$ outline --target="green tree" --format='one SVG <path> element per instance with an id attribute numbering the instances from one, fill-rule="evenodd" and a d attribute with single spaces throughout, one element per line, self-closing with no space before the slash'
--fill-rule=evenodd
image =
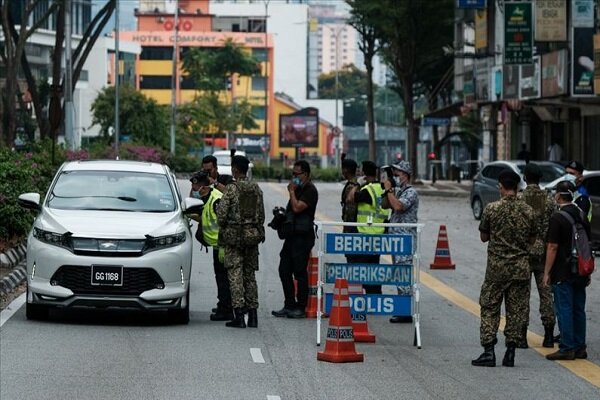
<path id="1" fill-rule="evenodd" d="M 376 2 L 370 1 L 353 2 L 353 15 L 361 15 L 366 24 L 373 26 L 381 44 L 384 57 L 394 72 L 399 84 L 398 91 L 403 101 L 408 133 L 409 149 L 409 159 L 413 165 L 413 179 L 418 176 L 418 165 L 416 161 L 416 151 L 418 139 L 418 127 L 414 112 L 415 88 L 421 85 L 427 89 L 423 83 L 431 72 L 433 66 L 444 61 L 442 47 L 453 42 L 454 0 L 405 0 L 401 1 L 393 0 L 380 0 Z"/>
<path id="2" fill-rule="evenodd" d="M 233 98 L 223 91 L 230 91 L 229 85 L 239 76 L 254 76 L 260 72 L 259 62 L 240 46 L 231 39 L 226 39 L 222 47 L 212 48 L 194 48 L 187 53 L 183 61 L 183 69 L 193 80 L 198 91 L 195 100 L 184 110 L 190 123 L 202 134 L 218 134 L 253 129 L 258 127 L 251 112 L 251 104 L 244 98 Z"/>
<path id="3" fill-rule="evenodd" d="M 130 135 L 132 141 L 136 143 L 168 149 L 169 145 L 169 138 L 168 131 L 169 117 L 166 108 L 160 105 L 154 100 L 147 97 L 130 86 L 120 86 L 120 108 L 119 112 L 121 135 Z M 109 143 L 115 140 L 109 134 L 109 128 L 113 126 L 115 118 L 115 88 L 111 86 L 103 89 L 92 103 L 93 125 L 100 125 L 103 138 Z"/>

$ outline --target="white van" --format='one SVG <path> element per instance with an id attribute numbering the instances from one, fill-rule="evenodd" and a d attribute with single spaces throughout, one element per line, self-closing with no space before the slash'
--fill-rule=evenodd
<path id="1" fill-rule="evenodd" d="M 232 175 L 231 168 L 231 150 L 220 150 L 216 151 L 212 154 L 217 160 L 218 173 L 224 175 Z M 245 151 L 240 150 L 236 150 L 235 155 L 239 155 L 247 157 Z M 252 168 L 254 164 L 250 163 L 248 173 L 247 175 L 250 179 L 252 176 Z"/>

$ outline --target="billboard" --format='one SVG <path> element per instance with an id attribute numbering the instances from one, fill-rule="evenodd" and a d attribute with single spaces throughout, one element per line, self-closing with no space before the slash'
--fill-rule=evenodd
<path id="1" fill-rule="evenodd" d="M 568 90 L 568 68 L 567 64 L 568 53 L 567 49 L 556 51 L 542 55 L 542 71 L 541 75 L 542 83 L 542 97 L 552 97 L 566 94 Z"/>
<path id="2" fill-rule="evenodd" d="M 541 93 L 540 82 L 540 57 L 536 55 L 533 59 L 533 64 L 525 65 L 520 66 L 520 82 L 519 87 L 520 91 L 519 98 L 522 100 L 537 98 L 539 98 Z"/>
<path id="3" fill-rule="evenodd" d="M 319 122 L 318 109 L 312 107 L 303 109 L 291 114 L 280 114 L 279 119 L 279 125 L 280 129 L 279 136 L 279 147 L 319 147 Z"/>
<path id="4" fill-rule="evenodd" d="M 594 68 L 593 56 L 594 48 L 593 44 L 594 28 L 573 28 L 572 57 L 572 68 L 571 91 L 571 96 L 590 96 L 594 94 L 593 80 Z"/>
<path id="5" fill-rule="evenodd" d="M 475 59 L 475 96 L 477 101 L 489 101 L 491 97 L 490 92 L 490 69 L 494 59 L 488 58 L 482 59 Z"/>
<path id="6" fill-rule="evenodd" d="M 594 0 L 572 0 L 571 15 L 572 13 L 572 27 L 594 27 Z"/>
<path id="7" fill-rule="evenodd" d="M 532 3 L 517 2 L 519 3 L 505 3 L 505 64 L 528 64 L 532 62 L 533 52 L 533 38 L 532 15 Z"/>
<path id="8" fill-rule="evenodd" d="M 567 41 L 567 4 L 566 0 L 536 0 L 535 25 L 535 41 Z"/>
<path id="9" fill-rule="evenodd" d="M 503 65 L 503 99 L 507 100 L 512 99 L 519 99 L 519 87 L 520 69 L 518 65 Z"/>

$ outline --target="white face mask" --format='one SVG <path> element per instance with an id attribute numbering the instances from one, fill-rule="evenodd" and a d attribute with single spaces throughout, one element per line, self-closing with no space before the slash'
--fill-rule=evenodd
<path id="1" fill-rule="evenodd" d="M 398 176 L 394 176 L 394 179 L 396 186 L 401 186 L 402 184 L 401 178 Z"/>
<path id="2" fill-rule="evenodd" d="M 576 176 L 572 174 L 569 173 L 564 176 L 564 179 L 574 184 L 576 184 Z"/>

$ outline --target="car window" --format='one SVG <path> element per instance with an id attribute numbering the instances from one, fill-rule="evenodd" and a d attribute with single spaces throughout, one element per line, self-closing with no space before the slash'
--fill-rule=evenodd
<path id="1" fill-rule="evenodd" d="M 538 164 L 539 167 L 542 173 L 542 178 L 541 176 L 540 182 L 550 182 L 556 180 L 566 174 L 565 170 L 562 166 L 558 165 L 552 165 Z"/>
<path id="2" fill-rule="evenodd" d="M 590 177 L 585 179 L 584 181 L 584 185 L 586 188 L 590 196 L 600 196 L 600 176 L 596 176 L 598 177 Z"/>
<path id="3" fill-rule="evenodd" d="M 215 156 L 217 159 L 217 164 L 218 166 L 225 165 L 230 165 L 231 163 L 231 158 L 229 154 L 225 155 L 215 155 Z"/>
<path id="4" fill-rule="evenodd" d="M 75 210 L 105 210 L 151 212 L 169 212 L 175 210 L 174 195 L 166 175 L 157 174 L 113 171 L 65 171 L 60 175 L 48 196 L 47 206 L 51 208 Z"/>
<path id="5" fill-rule="evenodd" d="M 490 179 L 497 180 L 501 171 L 505 169 L 507 167 L 495 165 L 490 165 L 492 166 L 486 166 L 482 171 L 482 175 L 486 178 Z"/>

